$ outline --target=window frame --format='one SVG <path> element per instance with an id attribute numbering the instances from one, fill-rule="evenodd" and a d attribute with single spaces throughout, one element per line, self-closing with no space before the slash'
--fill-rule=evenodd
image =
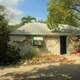
<path id="1" fill-rule="evenodd" d="M 32 45 L 35 46 L 39 47 L 43 46 L 44 39 L 43 36 L 33 36 L 32 41 Z M 37 41 L 37 44 L 35 44 L 35 41 Z M 38 41 L 39 41 L 39 42 L 38 43 Z M 39 43 L 41 44 L 38 44 Z"/>

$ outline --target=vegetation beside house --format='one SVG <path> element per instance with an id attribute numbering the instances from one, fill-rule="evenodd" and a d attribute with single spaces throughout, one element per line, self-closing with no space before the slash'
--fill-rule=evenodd
<path id="1" fill-rule="evenodd" d="M 8 21 L 6 16 L 5 18 L 6 14 L 5 12 L 6 8 L 4 6 L 0 6 L 0 12 L 2 12 L 3 14 L 0 13 L 0 65 L 4 65 L 15 64 L 19 61 L 20 61 L 20 57 L 18 48 L 14 48 L 16 47 L 8 44 L 9 40 L 9 34 L 10 32 L 8 28 Z"/>
<path id="2" fill-rule="evenodd" d="M 78 8 L 76 7 L 79 7 L 80 3 L 80 0 L 49 0 L 48 7 L 48 16 L 47 23 L 49 27 L 49 28 L 53 29 L 51 28 L 58 27 L 59 24 L 65 24 L 77 27 L 79 27 L 80 23 L 79 20 L 80 22 L 80 15 L 79 17 L 80 13 L 80 12 Z"/>

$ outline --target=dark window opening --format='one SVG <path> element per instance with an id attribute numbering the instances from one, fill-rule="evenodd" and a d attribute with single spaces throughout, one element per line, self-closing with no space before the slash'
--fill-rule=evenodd
<path id="1" fill-rule="evenodd" d="M 33 37 L 32 42 L 33 46 L 42 47 L 43 45 L 43 40 L 44 42 L 43 37 Z"/>
<path id="2" fill-rule="evenodd" d="M 60 53 L 62 54 L 66 54 L 66 38 L 68 37 L 64 36 L 60 36 Z"/>
<path id="3" fill-rule="evenodd" d="M 33 46 L 42 46 L 43 45 L 43 41 L 38 40 L 34 40 L 33 42 Z"/>

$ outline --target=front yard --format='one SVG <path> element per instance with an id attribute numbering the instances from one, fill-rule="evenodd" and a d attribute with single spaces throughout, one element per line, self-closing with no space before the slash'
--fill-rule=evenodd
<path id="1" fill-rule="evenodd" d="M 79 64 L 80 62 L 80 55 L 74 55 L 76 54 L 68 55 L 58 55 L 46 54 L 48 55 L 42 54 L 44 55 L 40 55 L 36 57 L 35 56 L 32 60 L 26 61 L 25 60 L 24 65 L 29 64 L 38 64 L 51 63 L 59 63 L 64 64 L 62 63 L 73 64 Z"/>
<path id="2" fill-rule="evenodd" d="M 69 56 L 70 55 L 64 56 L 49 56 L 51 55 L 46 56 L 42 55 L 42 56 L 37 58 L 35 62 L 35 59 L 33 59 L 33 63 L 31 60 L 29 64 L 28 65 L 26 61 L 24 64 L 14 66 L 0 67 L 0 80 L 79 80 L 80 78 L 80 57 L 78 56 L 73 55 Z"/>

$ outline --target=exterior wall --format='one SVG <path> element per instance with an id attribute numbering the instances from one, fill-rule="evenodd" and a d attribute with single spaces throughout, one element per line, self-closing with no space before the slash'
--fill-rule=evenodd
<path id="1" fill-rule="evenodd" d="M 67 54 L 71 54 L 75 52 L 76 50 L 75 46 L 78 46 L 77 42 L 74 41 L 73 38 L 74 40 L 76 36 L 68 36 L 67 39 Z"/>
<path id="2" fill-rule="evenodd" d="M 10 36 L 10 39 L 9 44 L 14 45 L 16 45 L 16 42 L 21 42 L 25 40 L 27 38 L 24 36 Z"/>
<path id="3" fill-rule="evenodd" d="M 70 54 L 72 52 L 73 48 L 72 43 L 73 45 L 72 39 L 71 41 L 71 36 L 67 36 L 67 54 Z"/>
<path id="4" fill-rule="evenodd" d="M 60 37 L 58 36 L 53 36 L 51 37 L 47 37 L 45 38 L 46 46 L 48 50 L 51 54 L 58 55 L 60 55 Z"/>
<path id="5" fill-rule="evenodd" d="M 52 36 L 48 37 L 49 36 L 45 37 L 44 38 L 44 46 L 39 48 L 40 47 L 35 47 L 34 45 L 34 47 L 37 51 L 37 52 L 41 54 L 42 52 L 42 54 L 44 53 L 48 54 L 47 53 L 51 54 L 49 53 L 53 54 L 57 55 L 55 54 L 59 55 L 60 53 L 60 41 L 59 36 L 54 36 L 50 37 Z M 17 48 L 18 46 L 21 50 L 21 54 L 25 54 L 28 48 L 32 46 L 32 36 L 11 36 L 11 40 L 10 43 L 15 45 L 17 42 Z"/>
<path id="6" fill-rule="evenodd" d="M 34 47 L 37 51 L 37 52 L 41 54 L 41 53 L 44 54 L 42 53 L 47 53 L 51 54 L 49 53 L 56 55 L 60 55 L 60 36 L 47 36 L 45 37 L 44 38 L 44 46 L 42 47 L 35 47 L 34 45 Z M 10 39 L 11 39 L 10 42 L 11 45 L 16 45 L 17 42 L 17 48 L 18 46 L 21 50 L 20 54 L 21 52 L 21 54 L 25 54 L 28 48 L 31 47 L 32 47 L 32 36 L 11 36 Z M 74 52 L 75 48 L 74 50 L 74 41 L 72 39 L 76 36 L 67 36 L 67 48 L 66 46 L 67 50 L 67 54 L 72 54 L 70 53 Z"/>
<path id="7" fill-rule="evenodd" d="M 25 37 L 27 36 L 10 36 L 10 40 L 9 44 L 13 45 L 17 47 L 21 50 L 20 53 L 22 55 L 24 55 L 26 52 L 28 48 L 29 47 L 30 47 L 32 43 L 31 42 L 31 36 Z"/>

